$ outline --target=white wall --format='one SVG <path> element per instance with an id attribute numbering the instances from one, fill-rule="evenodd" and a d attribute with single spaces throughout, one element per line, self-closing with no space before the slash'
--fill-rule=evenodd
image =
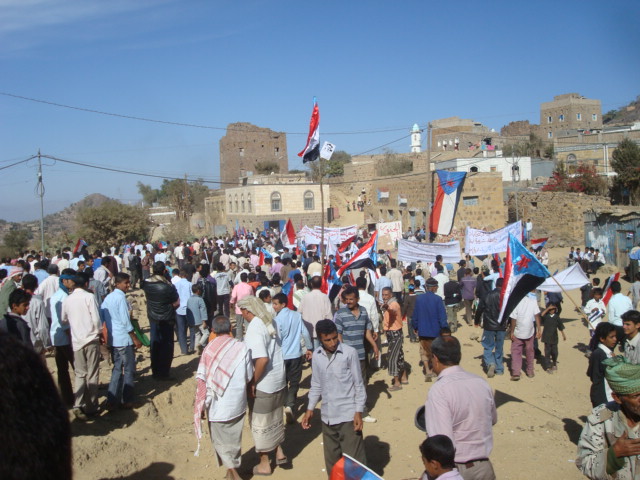
<path id="1" fill-rule="evenodd" d="M 452 169 L 459 172 L 469 172 L 471 167 L 474 166 L 478 168 L 478 172 L 498 172 L 502 173 L 503 181 L 512 181 L 512 167 L 514 163 L 514 158 L 510 157 L 475 157 L 473 158 L 462 158 L 449 160 L 435 163 L 435 168 L 447 170 Z M 531 169 L 531 157 L 516 157 L 516 161 L 520 172 L 520 181 L 528 180 L 532 180 Z"/>

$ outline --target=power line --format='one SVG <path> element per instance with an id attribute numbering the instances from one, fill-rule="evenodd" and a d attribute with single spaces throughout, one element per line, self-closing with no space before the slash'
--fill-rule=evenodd
<path id="1" fill-rule="evenodd" d="M 161 120 L 124 114 L 109 112 L 59 103 L 51 101 L 33 98 L 14 94 L 6 92 L 0 92 L 0 95 L 13 98 L 52 106 L 113 117 L 154 123 L 203 129 L 226 131 L 235 131 L 249 133 L 264 133 L 264 129 L 238 129 L 181 122 Z M 370 130 L 343 132 L 327 132 L 322 135 L 351 135 L 380 133 L 405 130 L 410 129 L 410 127 L 399 127 L 397 128 L 385 128 Z M 275 132 L 278 133 L 284 133 L 290 135 L 308 135 L 308 132 Z"/>

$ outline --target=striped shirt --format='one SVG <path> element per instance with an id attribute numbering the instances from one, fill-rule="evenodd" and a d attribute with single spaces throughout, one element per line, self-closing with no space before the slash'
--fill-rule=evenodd
<path id="1" fill-rule="evenodd" d="M 352 347 L 357 351 L 360 360 L 365 360 L 365 349 L 364 342 L 366 330 L 372 330 L 373 326 L 365 308 L 359 305 L 360 315 L 356 318 L 348 308 L 342 308 L 337 311 L 334 317 L 334 321 L 337 327 L 338 332 L 342 337 L 343 343 Z"/>

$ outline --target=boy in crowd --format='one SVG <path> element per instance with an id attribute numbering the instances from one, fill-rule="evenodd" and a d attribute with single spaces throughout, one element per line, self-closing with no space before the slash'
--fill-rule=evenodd
<path id="1" fill-rule="evenodd" d="M 187 323 L 190 329 L 195 329 L 195 338 L 194 342 L 197 347 L 197 353 L 201 354 L 208 341 L 209 333 L 206 323 L 207 319 L 207 308 L 203 298 L 202 299 L 203 289 L 201 283 L 192 284 L 192 295 L 188 300 L 186 313 L 187 319 Z"/>
<path id="2" fill-rule="evenodd" d="M 633 309 L 622 314 L 621 317 L 623 321 L 623 330 L 625 335 L 624 346 L 624 354 L 629 363 L 640 364 L 640 335 L 638 335 L 640 327 L 640 312 Z"/>
<path id="3" fill-rule="evenodd" d="M 463 478 L 455 467 L 454 459 L 455 455 L 455 449 L 452 441 L 447 435 L 435 435 L 427 438 L 420 446 L 420 450 L 425 471 L 420 480 L 463 480 Z"/>
<path id="4" fill-rule="evenodd" d="M 541 340 L 545 347 L 544 350 L 546 372 L 552 374 L 557 370 L 558 346 L 558 330 L 562 333 L 563 340 L 566 341 L 566 337 L 563 324 L 558 311 L 558 306 L 554 303 L 550 303 L 542 314 L 542 324 L 543 330 Z"/>

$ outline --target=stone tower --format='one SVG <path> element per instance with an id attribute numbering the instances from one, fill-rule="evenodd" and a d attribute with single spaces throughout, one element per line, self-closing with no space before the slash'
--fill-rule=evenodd
<path id="1" fill-rule="evenodd" d="M 421 153 L 421 131 L 417 123 L 412 127 L 411 134 L 411 153 Z"/>
<path id="2" fill-rule="evenodd" d="M 288 161 L 286 137 L 285 132 L 276 132 L 267 128 L 263 128 L 244 122 L 228 124 L 226 135 L 220 139 L 219 145 L 220 155 L 220 177 L 223 187 L 238 183 L 240 177 L 250 173 L 258 173 L 256 169 L 269 163 L 277 165 L 275 173 L 288 173 Z M 267 174 L 272 172 L 262 172 Z"/>

